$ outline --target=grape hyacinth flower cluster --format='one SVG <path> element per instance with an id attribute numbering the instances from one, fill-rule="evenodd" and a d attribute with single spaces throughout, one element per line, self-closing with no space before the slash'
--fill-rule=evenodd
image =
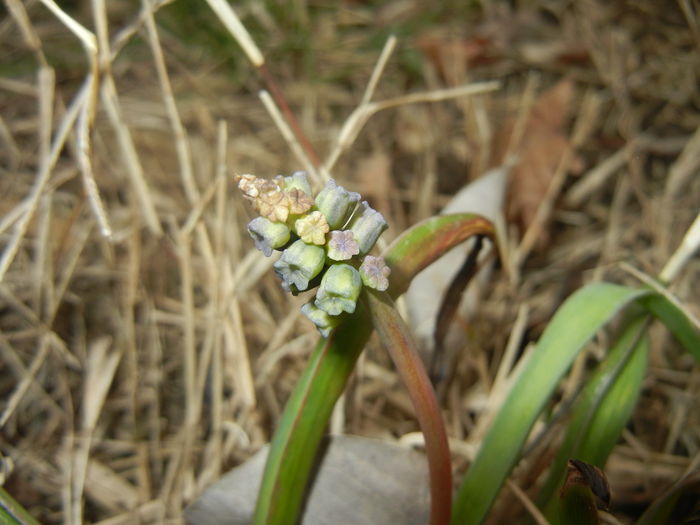
<path id="1" fill-rule="evenodd" d="M 363 201 L 358 193 L 350 192 L 330 179 L 322 190 L 314 197 L 308 180 L 304 172 L 297 172 L 288 177 L 279 176 L 271 180 L 247 174 L 236 177 L 239 189 L 260 215 L 249 223 L 247 228 L 257 247 L 266 256 L 270 256 L 274 250 L 281 251 L 281 256 L 272 266 L 281 280 L 283 289 L 295 294 L 319 286 L 315 297 L 301 308 L 304 315 L 312 321 L 325 338 L 341 322 L 343 315 L 354 313 L 362 285 L 381 291 L 387 290 L 390 270 L 382 257 L 368 255 L 380 235 L 388 226 L 383 216 Z"/>

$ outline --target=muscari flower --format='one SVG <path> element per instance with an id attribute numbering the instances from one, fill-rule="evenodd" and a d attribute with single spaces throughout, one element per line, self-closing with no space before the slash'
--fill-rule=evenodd
<path id="1" fill-rule="evenodd" d="M 297 171 L 290 176 L 277 178 L 282 180 L 280 186 L 285 190 L 297 189 L 310 196 L 312 195 L 312 192 L 310 184 L 304 171 Z"/>
<path id="2" fill-rule="evenodd" d="M 311 187 L 304 171 L 299 171 L 287 177 L 282 176 L 278 176 L 274 179 L 278 185 L 286 195 L 288 199 L 289 211 L 291 215 L 300 215 L 307 212 L 314 204 Z"/>
<path id="3" fill-rule="evenodd" d="M 353 313 L 356 307 L 356 303 L 361 289 L 362 283 L 359 273 L 355 268 L 347 264 L 336 264 L 329 267 L 326 271 L 323 277 L 315 299 L 315 305 L 332 316 L 338 315 L 342 312 Z"/>
<path id="4" fill-rule="evenodd" d="M 249 222 L 248 229 L 258 248 L 266 255 L 289 244 L 293 231 L 301 237 L 284 251 L 273 267 L 282 281 L 283 288 L 295 294 L 320 281 L 320 286 L 314 300 L 302 307 L 303 313 L 315 324 L 322 335 L 327 337 L 332 329 L 341 322 L 343 312 L 354 313 L 362 284 L 382 291 L 388 288 L 389 269 L 381 257 L 365 256 L 359 270 L 348 264 L 332 264 L 323 274 L 325 261 L 344 261 L 369 252 L 379 236 L 388 227 L 383 217 L 363 201 L 356 211 L 360 197 L 358 193 L 349 192 L 331 180 L 314 200 L 309 182 L 303 172 L 297 172 L 288 177 L 278 176 L 272 181 L 249 175 L 237 176 L 238 186 L 245 198 L 251 201 L 261 216 Z M 341 232 L 341 227 L 349 227 Z"/>
<path id="5" fill-rule="evenodd" d="M 363 255 L 369 252 L 374 245 L 379 236 L 388 226 L 382 214 L 370 207 L 366 201 L 361 202 L 361 209 L 356 212 L 355 217 L 352 222 L 350 228 L 359 246 L 359 253 Z"/>
<path id="6" fill-rule="evenodd" d="M 337 261 L 341 261 L 350 259 L 359 253 L 359 247 L 353 236 L 352 231 L 341 231 L 335 230 L 330 232 L 330 238 L 327 244 L 327 254 L 330 259 Z"/>
<path id="7" fill-rule="evenodd" d="M 286 222 L 290 212 L 289 196 L 277 187 L 270 191 L 261 192 L 254 202 L 256 208 L 261 216 L 265 217 L 274 222 Z"/>
<path id="8" fill-rule="evenodd" d="M 389 284 L 388 277 L 391 271 L 389 267 L 385 263 L 383 257 L 378 257 L 367 255 L 364 259 L 359 269 L 360 275 L 364 284 L 369 287 L 380 291 L 384 291 L 388 289 Z"/>
<path id="9" fill-rule="evenodd" d="M 301 309 L 302 313 L 315 325 L 323 337 L 328 337 L 330 331 L 338 325 L 341 320 L 341 316 L 331 316 L 325 311 L 319 308 L 311 301 L 302 306 Z"/>
<path id="10" fill-rule="evenodd" d="M 302 240 L 296 240 L 291 246 L 284 250 L 280 259 L 273 264 L 273 268 L 280 278 L 285 289 L 293 292 L 306 290 L 310 280 L 317 276 L 322 270 L 325 260 L 325 254 L 324 249 L 319 246 L 307 244 Z"/>
<path id="11" fill-rule="evenodd" d="M 309 214 L 295 221 L 294 228 L 296 232 L 303 241 L 307 243 L 321 246 L 325 244 L 326 240 L 325 236 L 330 229 L 325 217 L 320 211 L 314 211 Z"/>
<path id="12" fill-rule="evenodd" d="M 280 248 L 289 242 L 290 236 L 290 230 L 285 224 L 281 223 L 273 222 L 264 217 L 257 217 L 250 222 L 247 226 L 248 232 L 253 239 L 257 248 L 268 258 L 271 254 L 273 249 Z"/>
<path id="13" fill-rule="evenodd" d="M 316 197 L 315 202 L 316 207 L 325 217 L 331 229 L 338 229 L 342 227 L 353 210 L 356 202 L 359 201 L 360 195 L 354 192 L 349 192 L 339 185 L 332 179 L 330 179 Z"/>
<path id="14" fill-rule="evenodd" d="M 237 185 L 239 189 L 243 194 L 246 198 L 255 199 L 259 194 L 259 188 L 262 181 L 255 176 L 251 174 L 244 174 L 236 176 Z"/>
<path id="15" fill-rule="evenodd" d="M 310 210 L 314 203 L 313 198 L 301 190 L 295 188 L 288 190 L 284 190 L 287 196 L 290 214 L 295 215 L 300 215 Z"/>

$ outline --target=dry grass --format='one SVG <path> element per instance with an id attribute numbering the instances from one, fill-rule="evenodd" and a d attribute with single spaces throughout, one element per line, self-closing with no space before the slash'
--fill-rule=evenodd
<path id="1" fill-rule="evenodd" d="M 0 381 L 0 439 L 6 488 L 45 523 L 181 523 L 181 509 L 209 484 L 267 442 L 314 339 L 314 331 L 299 314 L 300 299 L 286 297 L 243 231 L 249 214 L 232 188 L 231 173 L 267 175 L 315 168 L 374 198 L 393 224 L 390 235 L 441 207 L 451 194 L 488 165 L 493 138 L 504 119 L 525 110 L 540 90 L 566 75 L 574 80 L 578 99 L 570 126 L 572 142 L 586 169 L 577 179 L 567 175 L 573 149 L 562 158 L 538 220 L 519 246 L 512 235 L 508 272 L 495 276 L 476 318 L 465 324 L 466 336 L 452 383 L 440 386 L 457 463 L 462 468 L 484 431 L 478 415 L 498 397 L 505 367 L 527 341 L 534 340 L 563 297 L 588 280 L 603 278 L 638 283 L 619 263 L 623 261 L 647 275 L 659 274 L 700 208 L 699 36 L 697 3 L 687 0 L 665 7 L 654 1 L 631 3 L 580 2 L 574 8 L 543 2 L 514 10 L 492 3 L 473 12 L 448 13 L 397 43 L 421 60 L 412 70 L 388 48 L 375 70 L 381 49 L 364 44 L 391 26 L 408 27 L 421 17 L 420 2 L 389 2 L 374 11 L 361 2 L 331 13 L 303 7 L 291 14 L 308 41 L 321 80 L 307 77 L 298 49 L 286 49 L 296 60 L 269 63 L 307 135 L 327 160 L 317 168 L 301 148 L 286 141 L 255 94 L 254 69 L 241 65 L 235 77 L 184 36 L 161 28 L 161 3 L 94 2 L 67 15 L 51 1 L 5 0 L 9 15 L 0 22 L 0 53 L 9 60 L 0 67 Z M 663 330 L 654 331 L 653 362 L 640 406 L 607 468 L 616 501 L 630 512 L 700 460 L 699 373 Z M 333 422 L 333 430 L 410 441 L 416 427 L 410 405 L 385 355 L 370 347 Z M 665 269 L 674 292 L 697 316 L 699 261 L 683 256 Z M 243 19 L 268 37 L 260 46 L 284 53 L 282 18 L 253 3 L 244 4 Z M 503 88 L 474 97 L 455 97 L 464 83 L 497 80 Z M 406 90 L 428 93 L 434 103 L 407 105 Z M 554 218 L 548 247 L 536 247 L 549 214 Z M 587 366 L 582 360 L 563 391 L 574 391 Z M 363 176 L 362 169 L 379 165 L 378 177 Z M 528 493 L 528 477 L 513 480 Z"/>

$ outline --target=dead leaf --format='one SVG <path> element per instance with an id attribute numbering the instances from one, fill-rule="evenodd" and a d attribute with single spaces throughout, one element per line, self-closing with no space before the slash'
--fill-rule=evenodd
<path id="1" fill-rule="evenodd" d="M 428 522 L 429 507 L 428 475 L 426 458 L 419 452 L 381 441 L 357 436 L 334 436 L 326 440 L 328 444 L 309 495 L 301 525 L 319 525 L 329 523 L 349 525 L 392 525 L 396 524 L 421 525 Z M 203 495 L 186 509 L 185 517 L 187 525 L 246 525 L 250 523 L 268 450 L 267 446 L 244 464 L 234 469 L 205 491 Z"/>
<path id="2" fill-rule="evenodd" d="M 542 65 L 555 64 L 562 64 L 566 65 L 577 64 L 586 64 L 590 62 L 590 55 L 587 47 L 581 43 L 577 44 L 566 40 L 547 40 L 545 41 L 538 41 L 526 42 L 520 45 L 518 49 L 522 57 L 529 63 Z"/>
<path id="3" fill-rule="evenodd" d="M 468 38 L 458 38 L 439 35 L 423 35 L 417 40 L 417 45 L 433 65 L 441 78 L 450 84 L 454 82 L 453 69 L 464 71 L 469 68 L 495 63 L 502 58 L 495 48 L 494 42 L 490 37 L 478 35 Z"/>
<path id="4" fill-rule="evenodd" d="M 545 92 L 536 100 L 531 109 L 518 144 L 511 144 L 511 140 L 519 140 L 513 136 L 517 124 L 515 116 L 507 121 L 496 135 L 491 165 L 503 165 L 509 152 L 517 155 L 517 162 L 509 173 L 507 200 L 507 216 L 509 221 L 517 224 L 523 234 L 532 222 L 540 205 L 544 199 L 561 158 L 571 145 L 565 127 L 568 119 L 574 84 L 570 79 L 564 79 Z M 545 245 L 548 227 L 544 227 L 540 246 Z"/>
<path id="5" fill-rule="evenodd" d="M 560 491 L 562 495 L 574 485 L 578 485 L 588 487 L 595 498 L 597 508 L 608 509 L 610 505 L 611 497 L 610 487 L 605 473 L 597 466 L 575 459 L 569 459 L 567 466 L 567 474 L 565 482 Z"/>

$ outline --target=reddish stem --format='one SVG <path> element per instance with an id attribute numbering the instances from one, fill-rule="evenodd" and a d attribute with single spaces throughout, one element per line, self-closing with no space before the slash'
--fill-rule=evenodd
<path id="1" fill-rule="evenodd" d="M 405 324 L 395 308 L 388 294 L 369 291 L 363 294 L 370 310 L 374 326 L 377 331 L 384 346 L 389 352 L 400 376 L 407 389 L 417 415 L 419 424 L 424 435 L 426 452 L 429 465 L 431 498 L 431 525 L 449 525 L 451 517 L 452 485 L 452 473 L 448 442 L 445 427 L 435 393 L 423 365 L 416 351 L 414 343 Z"/>

